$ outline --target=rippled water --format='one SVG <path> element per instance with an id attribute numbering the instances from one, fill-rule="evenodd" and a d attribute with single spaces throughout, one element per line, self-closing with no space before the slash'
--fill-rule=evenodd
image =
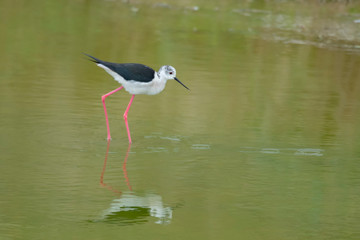
<path id="1" fill-rule="evenodd" d="M 198 3 L 126 3 L 114 1 L 16 1 L 0 2 L 0 50 L 3 54 L 0 69 L 0 191 L 0 239 L 108 239 L 112 238 L 151 239 L 359 239 L 360 161 L 359 130 L 360 114 L 360 57 L 355 43 L 343 43 L 343 38 L 324 41 L 301 36 L 286 27 L 292 18 L 280 11 L 278 6 L 255 3 L 244 6 L 230 2 L 217 5 Z M 122 91 L 106 98 L 113 140 L 107 143 L 105 120 L 100 96 L 118 87 L 112 77 L 82 56 L 83 51 L 105 60 L 117 62 L 141 62 L 157 69 L 164 64 L 176 66 L 178 78 L 192 90 L 185 89 L 174 81 L 169 81 L 164 92 L 155 96 L 136 96 L 128 117 L 133 143 L 129 146 L 122 116 L 131 95 Z M 280 15 L 287 20 L 278 26 Z M 309 18 L 299 16 L 296 20 Z"/>

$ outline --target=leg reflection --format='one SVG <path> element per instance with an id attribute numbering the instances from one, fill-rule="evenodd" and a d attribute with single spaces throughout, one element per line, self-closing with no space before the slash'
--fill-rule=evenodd
<path id="1" fill-rule="evenodd" d="M 122 191 L 117 190 L 112 187 L 104 182 L 104 176 L 105 174 L 108 157 L 110 145 L 111 140 L 108 140 L 107 143 L 107 147 L 105 156 L 104 161 L 104 163 L 100 178 L 100 185 L 105 188 L 106 188 L 111 191 L 118 194 L 122 194 Z M 122 168 L 126 182 L 127 185 L 129 190 L 132 191 L 132 188 L 130 184 L 126 168 L 126 165 L 130 149 L 131 149 L 131 145 L 130 143 L 126 152 Z"/>
<path id="2" fill-rule="evenodd" d="M 126 168 L 127 161 L 129 153 L 131 148 L 131 144 L 129 144 L 125 157 L 123 164 L 123 171 L 126 182 L 129 190 L 132 191 L 132 188 L 130 184 Z"/>

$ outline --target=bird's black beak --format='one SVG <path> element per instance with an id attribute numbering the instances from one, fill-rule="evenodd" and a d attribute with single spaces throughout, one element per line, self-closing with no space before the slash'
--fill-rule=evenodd
<path id="1" fill-rule="evenodd" d="M 175 80 L 187 89 L 190 90 L 190 89 L 183 84 L 180 80 L 175 77 L 174 80 Z"/>

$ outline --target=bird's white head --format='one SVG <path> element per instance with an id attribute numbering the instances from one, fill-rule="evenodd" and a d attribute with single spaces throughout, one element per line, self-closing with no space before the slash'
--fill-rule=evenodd
<path id="1" fill-rule="evenodd" d="M 167 80 L 174 79 L 176 76 L 176 69 L 174 67 L 167 65 L 165 65 L 161 67 L 158 72 L 160 76 L 161 77 L 165 78 Z"/>
<path id="2" fill-rule="evenodd" d="M 184 85 L 180 80 L 176 78 L 176 69 L 174 67 L 167 65 L 165 65 L 161 67 L 158 72 L 159 77 L 163 79 L 168 80 L 174 79 L 187 89 L 189 90 L 189 88 Z"/>

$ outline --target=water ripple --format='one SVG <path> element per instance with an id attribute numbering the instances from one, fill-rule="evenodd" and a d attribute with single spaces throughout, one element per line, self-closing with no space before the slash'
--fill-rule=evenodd
<path id="1" fill-rule="evenodd" d="M 239 150 L 239 152 L 248 153 L 255 153 L 274 154 L 289 154 L 301 156 L 323 156 L 325 150 L 321 149 L 311 148 L 263 148 L 247 147 L 243 147 Z"/>
<path id="2" fill-rule="evenodd" d="M 205 150 L 210 149 L 210 145 L 206 144 L 192 144 L 191 148 L 194 149 L 201 149 Z"/>

